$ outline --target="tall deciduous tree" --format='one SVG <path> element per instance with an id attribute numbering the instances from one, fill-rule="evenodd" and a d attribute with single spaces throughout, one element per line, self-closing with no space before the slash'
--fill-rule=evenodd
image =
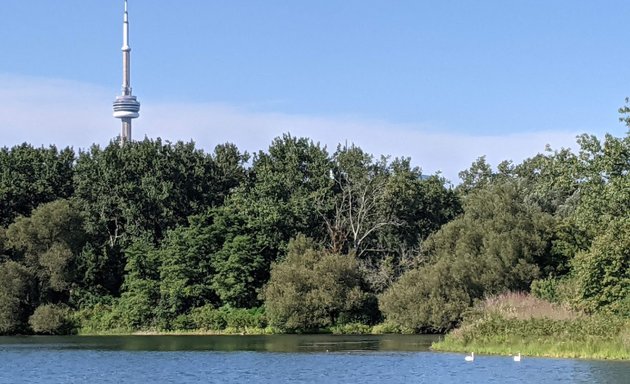
<path id="1" fill-rule="evenodd" d="M 0 149 L 0 226 L 8 226 L 17 216 L 22 215 L 26 216 L 30 215 L 31 211 L 41 204 L 59 199 L 68 198 L 73 194 L 73 165 L 75 158 L 74 151 L 70 148 L 59 150 L 54 146 L 35 148 L 29 144 L 23 144 L 9 149 L 5 147 Z"/>
<path id="2" fill-rule="evenodd" d="M 223 305 L 239 308 L 249 308 L 256 307 L 259 303 L 259 292 L 267 274 L 266 263 L 251 237 L 246 235 L 238 235 L 225 242 L 221 250 L 214 255 L 213 264 L 216 272 L 212 279 L 212 286 L 220 298 Z"/>
<path id="3" fill-rule="evenodd" d="M 212 259 L 217 244 L 210 226 L 200 217 L 193 217 L 189 226 L 185 227 L 179 227 L 170 231 L 158 251 L 160 280 L 159 288 L 160 296 L 159 317 L 167 324 L 181 314 L 187 313 L 193 308 L 203 306 L 207 304 L 217 304 L 218 300 L 212 286 L 212 278 L 214 274 Z"/>
<path id="4" fill-rule="evenodd" d="M 222 205 L 224 200 L 246 177 L 244 163 L 247 159 L 247 154 L 241 154 L 233 144 L 218 145 L 213 156 L 195 148 L 195 143 L 163 143 L 160 139 L 154 140 L 145 139 L 121 147 L 113 142 L 103 149 L 97 146 L 79 154 L 75 175 L 76 197 L 85 219 L 85 228 L 91 237 L 90 246 L 83 254 L 83 264 L 90 266 L 90 279 L 96 281 L 115 296 L 123 280 L 125 261 L 124 250 L 138 239 L 148 239 L 156 245 L 161 242 L 168 230 L 187 225 L 190 216 L 206 213 L 208 209 Z M 111 276 L 101 282 L 99 276 Z"/>
<path id="5" fill-rule="evenodd" d="M 44 302 L 59 300 L 69 293 L 70 288 L 80 282 L 77 274 L 76 259 L 85 243 L 85 236 L 82 229 L 82 220 L 74 206 L 67 200 L 59 200 L 44 204 L 33 211 L 30 217 L 18 217 L 7 231 L 8 244 L 16 250 L 23 264 L 31 268 L 37 277 L 40 293 L 40 300 Z"/>
<path id="6" fill-rule="evenodd" d="M 603 310 L 617 313 L 630 318 L 630 221 L 628 217 L 619 217 L 612 220 L 604 232 L 596 238 L 588 251 L 579 252 L 573 260 L 574 273 L 578 288 L 578 295 L 577 300 L 578 306 L 590 312 Z"/>
<path id="7" fill-rule="evenodd" d="M 122 147 L 113 142 L 104 149 L 94 145 L 89 152 L 81 152 L 77 161 L 75 182 L 76 188 L 76 196 L 81 204 L 86 217 L 86 227 L 90 233 L 103 239 L 111 248 L 121 241 L 124 248 L 136 238 L 148 236 L 155 242 L 159 242 L 169 228 L 186 224 L 188 216 L 204 212 L 208 207 L 221 203 L 223 196 L 215 191 L 214 177 L 217 173 L 212 157 L 195 148 L 194 143 L 162 143 L 161 139 L 154 140 L 146 140 L 130 143 Z"/>
<path id="8" fill-rule="evenodd" d="M 125 278 L 122 288 L 122 292 L 116 308 L 120 314 L 121 327 L 133 329 L 139 329 L 145 327 L 154 327 L 159 325 L 158 310 L 160 303 L 160 268 L 161 264 L 160 255 L 156 248 L 146 239 L 139 239 L 126 249 L 125 253 L 127 262 L 125 268 Z"/>
<path id="9" fill-rule="evenodd" d="M 259 304 L 258 292 L 268 279 L 271 263 L 284 256 L 289 240 L 302 232 L 320 240 L 324 237 L 321 219 L 315 208 L 316 197 L 326 192 L 330 184 L 329 174 L 331 163 L 325 148 L 305 138 L 297 138 L 290 135 L 284 135 L 273 140 L 267 152 L 259 151 L 254 157 L 247 181 L 238 188 L 226 199 L 225 204 L 212 212 L 212 230 L 220 244 L 213 259 L 213 267 L 218 275 L 213 278 L 213 286 L 221 297 L 222 303 L 238 307 Z M 240 291 L 244 296 L 237 297 Z"/>
<path id="10" fill-rule="evenodd" d="M 391 212 L 381 209 L 384 204 L 388 174 L 387 164 L 385 157 L 375 164 L 373 157 L 354 145 L 350 147 L 339 147 L 333 157 L 335 168 L 330 170 L 330 174 L 334 181 L 337 192 L 334 199 L 334 211 L 331 217 L 324 216 L 330 240 L 330 247 L 333 252 L 353 252 L 360 257 L 367 251 L 371 242 L 376 236 L 380 230 L 388 226 L 403 225 Z"/>
<path id="11" fill-rule="evenodd" d="M 35 295 L 34 278 L 30 270 L 24 266 L 14 261 L 6 261 L 0 265 L 0 334 L 9 334 L 26 330 L 26 322 L 33 309 L 36 300 Z"/>
<path id="12" fill-rule="evenodd" d="M 427 329 L 443 330 L 455 324 L 461 316 L 462 310 L 472 304 L 472 300 L 509 290 L 527 290 L 533 280 L 539 276 L 539 266 L 548 256 L 551 239 L 552 218 L 535 205 L 523 201 L 522 190 L 513 182 L 503 182 L 474 191 L 465 199 L 464 214 L 446 225 L 428 239 L 422 248 L 430 264 L 408 272 L 381 296 L 381 308 L 388 319 L 418 330 Z M 411 314 L 405 314 L 400 311 L 416 311 Z"/>

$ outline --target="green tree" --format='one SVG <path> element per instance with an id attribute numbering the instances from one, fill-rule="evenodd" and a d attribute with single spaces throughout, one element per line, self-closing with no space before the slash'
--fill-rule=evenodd
<path id="1" fill-rule="evenodd" d="M 24 266 L 14 261 L 6 261 L 0 265 L 0 334 L 10 334 L 26 331 L 26 323 L 34 305 L 35 297 L 35 288 L 33 282 L 34 278 L 30 270 Z"/>
<path id="2" fill-rule="evenodd" d="M 75 325 L 73 320 L 71 311 L 67 306 L 52 304 L 45 304 L 38 307 L 30 317 L 29 320 L 29 324 L 34 332 L 39 334 L 62 335 L 73 333 Z"/>
<path id="3" fill-rule="evenodd" d="M 69 198 L 73 192 L 73 165 L 75 158 L 74 152 L 70 147 L 59 151 L 55 146 L 37 148 L 25 143 L 9 149 L 5 147 L 0 149 L 0 226 L 8 226 L 16 217 L 21 215 L 26 216 L 30 215 L 32 210 L 41 204 L 60 199 Z"/>
<path id="4" fill-rule="evenodd" d="M 341 319 L 352 319 L 354 314 L 362 312 L 369 301 L 369 297 L 361 288 L 362 281 L 356 258 L 352 255 L 329 254 L 316 248 L 314 243 L 301 236 L 290 244 L 287 258 L 272 267 L 271 277 L 264 291 L 266 313 L 271 324 L 287 330 L 299 330 L 314 329 L 334 325 Z"/>
<path id="5" fill-rule="evenodd" d="M 136 238 L 148 236 L 155 242 L 159 242 L 169 228 L 186 224 L 188 216 L 204 212 L 207 207 L 220 203 L 223 196 L 217 196 L 213 176 L 217 174 L 212 157 L 195 148 L 194 143 L 164 143 L 159 139 L 154 141 L 146 139 L 121 147 L 113 142 L 104 149 L 94 145 L 89 152 L 81 152 L 77 161 L 75 183 L 76 195 L 86 216 L 86 227 L 89 233 L 101 239 L 111 247 L 122 241 L 123 248 L 127 246 Z"/>
<path id="6" fill-rule="evenodd" d="M 328 177 L 331 166 L 326 149 L 305 138 L 296 138 L 286 134 L 273 141 L 266 153 L 261 151 L 254 156 L 251 172 L 253 176 L 251 186 L 236 196 L 233 203 L 238 204 L 246 219 L 246 226 L 255 230 L 257 245 L 273 250 L 270 255 L 274 261 L 279 251 L 284 251 L 289 240 L 299 233 L 307 233 L 317 239 L 323 238 L 323 230 L 321 220 L 314 208 L 314 198 L 328 188 L 330 181 Z"/>
<path id="7" fill-rule="evenodd" d="M 459 173 L 459 177 L 462 182 L 458 185 L 457 190 L 464 195 L 465 195 L 477 189 L 490 185 L 496 176 L 492 169 L 491 165 L 486 160 L 486 156 L 482 156 L 472 163 L 470 168 Z"/>
<path id="8" fill-rule="evenodd" d="M 315 202 L 320 193 L 325 193 L 330 184 L 329 173 L 332 164 L 325 149 L 305 138 L 296 138 L 287 134 L 274 140 L 267 151 L 255 153 L 247 181 L 234 190 L 222 206 L 211 210 L 213 241 L 217 246 L 212 245 L 213 267 L 218 275 L 213 278 L 213 285 L 222 298 L 223 303 L 238 307 L 246 305 L 258 305 L 257 293 L 268 280 L 271 263 L 285 254 L 288 241 L 299 233 L 305 233 L 317 239 L 324 239 L 321 217 L 315 208 Z"/>
<path id="9" fill-rule="evenodd" d="M 124 276 L 124 268 L 126 264 L 124 251 L 137 239 L 148 239 L 158 245 L 170 229 L 187 225 L 189 216 L 204 214 L 209 208 L 221 206 L 225 198 L 247 177 L 243 165 L 248 157 L 231 144 L 218 145 L 213 156 L 195 148 L 195 143 L 172 143 L 146 139 L 121 147 L 113 142 L 105 148 L 94 146 L 88 151 L 79 153 L 75 174 L 75 195 L 85 220 L 85 228 L 91 238 L 89 248 L 81 255 L 82 263 L 89 267 L 86 280 L 93 281 L 111 294 L 117 295 Z"/>
<path id="10" fill-rule="evenodd" d="M 402 327 L 420 332 L 443 332 L 450 329 L 459 322 L 462 313 L 472 305 L 473 299 L 471 288 L 472 278 L 471 274 L 478 270 L 477 265 L 470 265 L 464 259 L 440 259 L 437 263 L 423 266 L 405 273 L 401 278 L 379 297 L 379 307 L 388 321 Z"/>
<path id="11" fill-rule="evenodd" d="M 66 299 L 72 286 L 78 282 L 76 263 L 76 258 L 85 243 L 85 238 L 82 228 L 82 219 L 69 200 L 58 200 L 50 203 L 43 204 L 33 211 L 30 217 L 19 216 L 6 232 L 8 243 L 20 256 L 21 261 L 33 271 L 38 281 L 40 300 L 44 302 L 61 300 Z"/>
<path id="12" fill-rule="evenodd" d="M 225 242 L 222 249 L 216 253 L 213 259 L 213 265 L 216 272 L 212 279 L 212 286 L 221 300 L 222 304 L 237 308 L 252 308 L 259 304 L 258 296 L 262 284 L 265 280 L 266 270 L 265 262 L 258 250 L 254 248 L 254 240 L 248 236 L 239 235 Z"/>
<path id="13" fill-rule="evenodd" d="M 179 315 L 187 313 L 193 308 L 218 303 L 218 299 L 212 287 L 212 280 L 214 273 L 212 259 L 217 243 L 214 239 L 215 234 L 202 217 L 192 217 L 189 227 L 178 227 L 168 232 L 167 236 L 159 248 L 158 255 L 160 262 L 159 272 L 160 276 L 160 305 L 158 309 L 161 322 L 167 326 Z"/>
<path id="14" fill-rule="evenodd" d="M 160 255 L 156 248 L 146 239 L 139 239 L 126 249 L 125 253 L 127 262 L 125 268 L 125 276 L 121 296 L 117 303 L 115 310 L 119 313 L 120 324 L 117 325 L 122 328 L 137 329 L 158 326 L 158 310 L 160 303 L 160 270 L 161 264 Z"/>
<path id="15" fill-rule="evenodd" d="M 552 218 L 537 206 L 523 201 L 522 189 L 515 182 L 501 182 L 473 191 L 467 198 L 464 205 L 464 214 L 446 225 L 428 239 L 423 246 L 423 253 L 429 264 L 408 272 L 381 296 L 381 309 L 387 318 L 404 326 L 419 330 L 425 329 L 444 330 L 454 325 L 460 319 L 463 309 L 472 304 L 473 300 L 482 298 L 487 295 L 513 290 L 527 290 L 533 280 L 540 275 L 539 265 L 548 258 L 551 238 Z M 400 311 L 410 311 L 407 315 Z"/>
<path id="16" fill-rule="evenodd" d="M 630 318 L 630 220 L 626 217 L 620 217 L 611 221 L 606 231 L 596 238 L 588 251 L 582 251 L 577 254 L 572 263 L 574 274 L 574 278 L 578 286 L 578 306 L 590 312 L 594 312 L 602 310 L 614 312 Z"/>
<path id="17" fill-rule="evenodd" d="M 8 247 L 6 244 L 7 241 L 6 236 L 6 232 L 4 228 L 0 227 L 0 262 L 2 262 L 8 259 L 9 257 L 8 255 L 9 251 Z"/>

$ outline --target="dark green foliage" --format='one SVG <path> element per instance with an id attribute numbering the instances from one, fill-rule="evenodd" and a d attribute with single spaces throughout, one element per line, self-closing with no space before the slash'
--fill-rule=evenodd
<path id="1" fill-rule="evenodd" d="M 212 265 L 212 248 L 213 244 L 211 228 L 201 220 L 193 219 L 189 227 L 179 227 L 169 232 L 158 252 L 158 257 L 160 261 L 159 274 L 160 272 L 159 285 L 160 298 L 158 311 L 159 316 L 166 324 L 180 314 L 189 312 L 192 308 L 199 307 L 209 304 L 214 304 L 218 302 L 216 295 L 212 287 L 212 279 L 214 272 Z"/>
<path id="2" fill-rule="evenodd" d="M 222 249 L 214 255 L 213 265 L 216 272 L 212 279 L 212 286 L 223 304 L 238 308 L 248 308 L 255 307 L 258 303 L 258 297 L 260 286 L 267 274 L 266 264 L 262 256 L 254 246 L 254 241 L 251 237 L 239 235 L 225 242 Z"/>
<path id="3" fill-rule="evenodd" d="M 9 149 L 5 147 L 0 149 L 0 227 L 6 227 L 18 216 L 22 215 L 26 216 L 30 215 L 31 211 L 41 204 L 59 199 L 68 198 L 73 194 L 73 163 L 75 159 L 74 151 L 69 147 L 59 151 L 55 146 L 35 148 L 26 143 Z"/>
<path id="4" fill-rule="evenodd" d="M 125 247 L 133 237 L 149 236 L 153 241 L 160 241 L 168 229 L 186 223 L 189 216 L 203 212 L 207 207 L 221 204 L 227 191 L 219 188 L 230 190 L 241 176 L 235 175 L 223 175 L 223 170 L 233 170 L 240 165 L 237 152 L 230 155 L 231 148 L 220 149 L 222 168 L 217 167 L 212 157 L 195 148 L 194 143 L 164 143 L 160 140 L 146 140 L 130 143 L 122 147 L 113 142 L 104 149 L 94 146 L 87 152 L 81 152 L 77 161 L 75 176 L 76 195 L 86 215 L 86 227 L 90 233 L 102 239 L 112 247 L 121 241 Z"/>
<path id="5" fill-rule="evenodd" d="M 261 151 L 254 156 L 251 172 L 252 181 L 242 189 L 237 191 L 233 197 L 226 202 L 226 211 L 231 215 L 228 219 L 236 224 L 230 231 L 236 235 L 249 235 L 255 242 L 255 246 L 264 257 L 267 267 L 285 251 L 288 241 L 299 233 L 305 233 L 314 238 L 319 239 L 323 238 L 323 228 L 320 217 L 314 207 L 314 200 L 324 192 L 330 185 L 329 173 L 331 168 L 331 162 L 325 149 L 305 138 L 295 138 L 288 134 L 274 140 L 266 153 Z"/>
<path id="6" fill-rule="evenodd" d="M 263 308 L 253 308 L 249 309 L 224 307 L 218 309 L 210 305 L 206 305 L 192 310 L 189 317 L 194 328 L 197 329 L 212 331 L 221 331 L 227 329 L 234 331 L 244 332 L 248 329 L 264 329 L 267 325 L 267 320 Z"/>
<path id="7" fill-rule="evenodd" d="M 266 316 L 263 308 L 252 308 L 250 309 L 225 307 L 220 310 L 225 313 L 225 317 L 227 326 L 239 330 L 244 330 L 247 328 L 263 328 L 267 326 Z"/>
<path id="8" fill-rule="evenodd" d="M 8 261 L 0 264 L 0 334 L 9 334 L 22 332 L 26 331 L 26 321 L 32 310 L 34 303 L 35 289 L 33 276 L 29 269 L 18 263 L 13 261 Z"/>
<path id="9" fill-rule="evenodd" d="M 130 143 L 122 147 L 113 142 L 104 149 L 94 145 L 89 151 L 80 153 L 75 168 L 75 196 L 85 217 L 85 229 L 91 237 L 91 247 L 85 261 L 92 270 L 92 279 L 112 294 L 117 294 L 124 274 L 124 250 L 138 238 L 147 238 L 158 245 L 170 229 L 187 224 L 189 216 L 205 213 L 209 207 L 220 206 L 228 194 L 240 184 L 245 177 L 244 163 L 248 156 L 239 153 L 235 146 L 229 144 L 218 146 L 214 157 L 195 148 L 194 143 L 164 143 L 160 140 L 146 140 Z"/>
<path id="10" fill-rule="evenodd" d="M 191 313 L 190 317 L 195 326 L 195 328 L 205 330 L 222 330 L 227 326 L 227 322 L 225 312 L 218 309 L 211 305 L 206 305 L 202 307 L 194 308 Z"/>
<path id="11" fill-rule="evenodd" d="M 125 280 L 121 296 L 115 308 L 120 314 L 119 328 L 140 329 L 144 327 L 158 326 L 158 313 L 157 309 L 160 302 L 160 294 L 159 269 L 161 265 L 158 252 L 147 240 L 140 239 L 129 247 L 125 253 L 127 260 Z"/>
<path id="12" fill-rule="evenodd" d="M 34 332 L 39 334 L 58 335 L 65 335 L 75 333 L 75 326 L 71 311 L 66 305 L 45 304 L 38 307 L 30 317 L 28 322 Z"/>
<path id="13" fill-rule="evenodd" d="M 611 222 L 606 231 L 595 239 L 589 250 L 578 253 L 573 261 L 574 273 L 578 288 L 578 305 L 590 312 L 601 310 L 610 311 L 630 318 L 630 308 L 629 304 L 630 292 L 630 221 L 628 217 L 623 217 Z"/>
<path id="14" fill-rule="evenodd" d="M 490 185 L 493 180 L 496 176 L 493 172 L 491 166 L 487 162 L 485 156 L 482 156 L 472 163 L 470 168 L 459 173 L 459 178 L 461 179 L 461 183 L 458 187 L 459 192 L 465 195 L 473 191 Z"/>
<path id="15" fill-rule="evenodd" d="M 6 259 L 8 259 L 8 251 L 9 253 L 6 236 L 6 231 L 4 228 L 0 227 L 0 261 L 2 261 Z"/>
<path id="16" fill-rule="evenodd" d="M 218 247 L 213 249 L 212 265 L 216 274 L 212 279 L 212 284 L 222 303 L 235 307 L 260 306 L 259 291 L 268 280 L 271 263 L 284 255 L 288 241 L 299 233 L 306 233 L 315 238 L 323 238 L 323 227 L 320 216 L 314 206 L 314 202 L 330 185 L 329 173 L 331 166 L 326 150 L 306 138 L 296 138 L 288 135 L 274 140 L 267 153 L 261 151 L 255 155 L 250 173 L 250 179 L 239 188 L 226 200 L 225 205 L 212 211 L 212 229 Z"/>

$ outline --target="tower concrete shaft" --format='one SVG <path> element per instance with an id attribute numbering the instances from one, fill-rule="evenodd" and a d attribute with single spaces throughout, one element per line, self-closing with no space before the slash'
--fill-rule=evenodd
<path id="1" fill-rule="evenodd" d="M 130 64 L 131 56 L 131 49 L 129 43 L 128 1 L 124 0 L 124 7 L 123 30 L 123 44 L 122 48 L 123 60 L 123 72 L 122 95 L 117 97 L 113 104 L 113 117 L 121 119 L 122 127 L 120 139 L 121 145 L 131 140 L 131 123 L 132 119 L 139 117 L 140 104 L 132 93 L 131 82 L 130 78 L 131 72 Z"/>

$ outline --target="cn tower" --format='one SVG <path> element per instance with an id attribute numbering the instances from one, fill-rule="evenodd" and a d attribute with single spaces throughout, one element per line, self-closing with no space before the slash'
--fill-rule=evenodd
<path id="1" fill-rule="evenodd" d="M 131 49 L 129 45 L 129 32 L 128 9 L 128 2 L 124 0 L 124 6 L 123 33 L 123 44 L 122 48 L 123 58 L 123 72 L 122 95 L 117 96 L 113 104 L 113 116 L 122 120 L 122 129 L 120 139 L 121 145 L 131 140 L 131 120 L 139 117 L 140 104 L 137 100 L 135 96 L 132 96 L 132 91 L 130 79 L 130 55 Z"/>

